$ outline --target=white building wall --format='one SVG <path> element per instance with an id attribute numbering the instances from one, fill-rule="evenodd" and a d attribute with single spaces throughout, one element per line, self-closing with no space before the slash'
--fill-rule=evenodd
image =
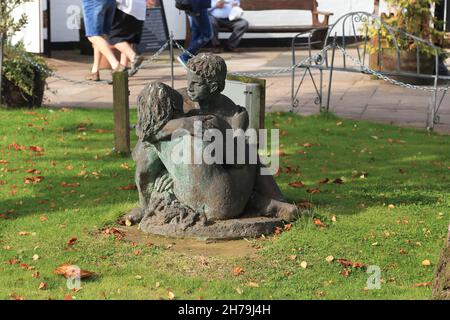
<path id="1" fill-rule="evenodd" d="M 79 41 L 78 30 L 74 30 L 67 27 L 67 23 L 72 24 L 71 20 L 75 17 L 74 6 L 81 9 L 81 0 L 51 0 L 52 41 L 55 42 Z M 279 11 L 245 12 L 245 18 L 255 25 L 285 25 L 287 20 L 291 24 L 311 24 L 311 15 L 309 12 L 295 11 Z M 345 13 L 353 11 L 362 11 L 373 12 L 373 0 L 319 0 L 319 10 L 328 11 L 335 13 L 331 20 L 332 22 Z M 185 13 L 178 11 L 175 7 L 175 0 L 164 0 L 164 4 L 169 31 L 173 31 L 175 39 L 184 39 L 186 30 Z M 287 34 L 247 34 L 245 38 L 264 38 L 287 37 Z"/>
<path id="2" fill-rule="evenodd" d="M 18 33 L 13 36 L 12 41 L 14 44 L 20 41 L 22 41 L 26 47 L 27 51 L 34 53 L 43 53 L 44 40 L 46 37 L 46 31 L 43 27 L 43 20 L 42 11 L 46 9 L 46 4 L 44 0 L 35 0 L 35 1 L 27 3 L 23 5 L 14 11 L 13 15 L 15 19 L 19 19 L 24 12 L 27 15 L 28 21 L 27 25 L 23 29 L 22 31 Z"/>
<path id="3" fill-rule="evenodd" d="M 75 42 L 79 41 L 79 36 L 77 27 L 77 23 L 81 9 L 81 4 L 82 0 L 51 0 L 51 31 L 52 42 Z M 260 25 L 285 25 L 287 21 L 291 24 L 311 24 L 311 15 L 309 12 L 293 11 L 278 11 L 246 12 L 244 16 L 251 24 Z M 318 0 L 319 6 L 319 10 L 332 12 L 335 14 L 331 18 L 331 24 L 344 14 L 353 11 L 360 11 L 373 12 L 374 8 L 374 0 Z M 175 39 L 184 39 L 186 30 L 185 25 L 185 14 L 177 10 L 174 5 L 175 0 L 164 0 L 167 22 L 168 20 L 169 31 L 173 31 Z M 37 16 L 33 4 L 39 1 L 46 2 L 45 0 L 35 0 L 24 7 L 30 18 L 30 27 L 26 30 L 36 30 L 39 24 L 33 19 Z M 247 34 L 245 38 L 265 38 L 288 37 L 288 34 Z M 32 38 L 37 34 L 25 31 L 25 37 L 32 43 Z M 38 47 L 33 44 L 35 50 Z M 263 1 L 273 1 L 271 0 L 260 0 Z"/>

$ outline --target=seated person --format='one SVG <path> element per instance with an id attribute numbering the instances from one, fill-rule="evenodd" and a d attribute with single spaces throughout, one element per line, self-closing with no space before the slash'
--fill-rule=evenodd
<path id="1" fill-rule="evenodd" d="M 229 16 L 232 9 L 234 7 L 240 6 L 240 0 L 211 0 L 211 9 L 209 9 L 209 15 L 213 31 L 213 37 L 211 41 L 212 43 L 214 53 L 220 53 L 219 29 L 224 28 L 228 29 L 232 32 L 225 48 L 226 51 L 237 52 L 237 48 L 244 34 L 248 30 L 249 24 L 244 18 L 240 18 L 230 21 Z"/>

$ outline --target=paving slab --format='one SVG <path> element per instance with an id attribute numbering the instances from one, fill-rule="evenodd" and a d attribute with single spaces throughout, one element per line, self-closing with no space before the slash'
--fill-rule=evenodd
<path id="1" fill-rule="evenodd" d="M 335 72 L 333 76 L 332 93 L 330 103 L 330 110 L 339 116 L 355 119 L 362 119 L 405 126 L 424 128 L 431 93 L 399 87 L 380 80 L 374 80 L 370 76 L 359 73 Z M 48 82 L 49 87 L 45 95 L 45 106 L 56 107 L 112 108 L 112 86 L 107 84 L 97 84 L 91 85 L 69 82 L 51 77 Z M 316 94 L 314 85 L 307 76 L 299 92 L 299 106 L 293 110 L 291 99 L 291 72 L 275 76 L 267 76 L 267 91 L 266 108 L 267 112 L 292 111 L 301 115 L 307 115 L 318 113 L 320 108 L 315 104 Z M 220 55 L 226 60 L 230 72 L 271 72 L 293 64 L 289 48 L 264 49 L 252 48 L 240 53 L 225 53 Z M 135 108 L 138 95 L 145 85 L 153 81 L 160 81 L 171 84 L 169 52 L 165 52 L 147 68 L 140 70 L 138 74 L 130 79 L 130 107 Z M 76 51 L 54 51 L 52 59 L 49 59 L 50 64 L 56 68 L 57 75 L 76 81 L 82 81 L 90 69 L 91 57 L 81 55 Z M 436 131 L 450 134 L 450 94 L 444 99 L 440 109 L 441 123 L 436 126 Z M 175 63 L 174 76 L 174 85 L 177 90 L 186 86 L 186 71 L 179 65 Z M 326 95 L 329 77 L 328 71 L 323 71 L 323 86 L 324 98 L 322 104 L 326 106 Z M 109 80 L 111 76 L 109 70 L 102 70 L 101 75 L 102 79 Z M 312 70 L 315 81 L 319 86 L 319 70 Z M 298 81 L 302 70 L 297 69 L 296 78 Z M 306 52 L 302 52 L 297 61 L 304 57 Z M 343 59 L 338 54 L 337 63 Z"/>

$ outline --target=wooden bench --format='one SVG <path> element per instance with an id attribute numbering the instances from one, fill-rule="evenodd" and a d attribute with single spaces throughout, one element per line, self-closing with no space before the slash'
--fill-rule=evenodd
<path id="1" fill-rule="evenodd" d="M 268 25 L 264 26 L 260 26 L 250 25 L 246 33 L 298 33 L 310 31 L 310 30 L 320 28 L 325 28 L 325 32 L 319 33 L 322 35 L 326 35 L 326 29 L 329 25 L 329 18 L 334 13 L 319 11 L 317 10 L 318 4 L 316 0 L 241 0 L 241 8 L 245 11 L 255 11 L 278 10 L 297 10 L 310 11 L 312 16 L 311 24 L 299 25 L 292 25 L 272 26 Z M 189 21 L 187 21 L 186 44 L 187 47 L 190 42 L 191 36 Z M 231 31 L 222 27 L 218 32 L 229 32 Z"/>

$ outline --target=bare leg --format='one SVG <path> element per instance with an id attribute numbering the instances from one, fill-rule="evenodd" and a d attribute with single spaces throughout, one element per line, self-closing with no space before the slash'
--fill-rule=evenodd
<path id="1" fill-rule="evenodd" d="M 97 47 L 97 46 L 94 45 L 93 47 L 94 51 L 94 59 L 91 71 L 92 74 L 99 72 L 100 66 L 100 62 L 102 54 L 101 53 Z"/>
<path id="2" fill-rule="evenodd" d="M 99 50 L 101 54 L 103 54 L 110 64 L 113 70 L 117 69 L 120 65 L 118 60 L 116 58 L 108 43 L 103 37 L 99 36 L 93 36 L 88 38 L 91 43 Z"/>
<path id="3" fill-rule="evenodd" d="M 136 53 L 128 42 L 120 42 L 122 43 L 115 44 L 114 47 L 120 51 L 123 55 L 125 55 L 128 60 L 132 61 L 135 59 L 136 55 Z"/>
<path id="4" fill-rule="evenodd" d="M 129 62 L 129 61 L 126 55 L 122 53 L 121 54 L 120 64 L 126 67 L 128 66 Z"/>

